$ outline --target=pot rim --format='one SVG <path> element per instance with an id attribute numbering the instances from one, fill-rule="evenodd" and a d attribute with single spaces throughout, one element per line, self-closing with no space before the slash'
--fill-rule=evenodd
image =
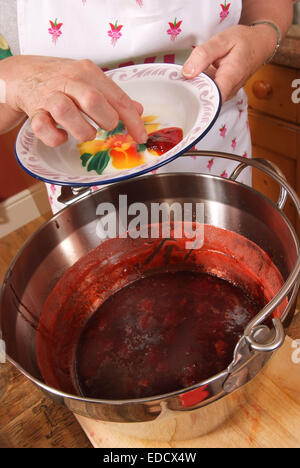
<path id="1" fill-rule="evenodd" d="M 206 386 L 212 383 L 217 379 L 222 379 L 229 375 L 228 368 L 221 372 L 203 381 L 197 383 L 190 387 L 163 394 L 143 398 L 135 399 L 112 400 L 106 399 L 99 399 L 70 394 L 59 390 L 49 386 L 40 380 L 34 377 L 30 374 L 12 358 L 7 354 L 7 360 L 19 370 L 22 374 L 39 387 L 57 396 L 61 397 L 86 403 L 107 404 L 118 406 L 129 404 L 144 404 L 157 402 L 182 395 L 191 391 L 196 390 L 203 386 Z M 256 356 L 252 356 L 253 359 Z"/>

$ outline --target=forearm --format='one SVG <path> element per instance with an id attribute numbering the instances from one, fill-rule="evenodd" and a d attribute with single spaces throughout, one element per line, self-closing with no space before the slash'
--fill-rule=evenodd
<path id="1" fill-rule="evenodd" d="M 18 125 L 25 115 L 23 112 L 19 112 L 15 110 L 7 104 L 6 100 L 7 96 L 7 82 L 4 75 L 3 77 L 3 72 L 7 63 L 13 60 L 10 49 L 7 43 L 0 33 L 0 134 L 6 133 L 13 128 Z"/>
<path id="2" fill-rule="evenodd" d="M 243 6 L 240 24 L 247 25 L 251 24 L 254 22 L 262 20 L 268 20 L 276 24 L 280 30 L 282 38 L 285 36 L 292 22 L 293 14 L 293 6 L 294 0 L 243 0 Z"/>

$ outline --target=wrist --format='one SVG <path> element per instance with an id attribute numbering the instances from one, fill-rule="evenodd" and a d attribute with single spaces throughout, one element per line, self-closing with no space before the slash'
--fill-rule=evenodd
<path id="1" fill-rule="evenodd" d="M 249 25 L 252 28 L 258 33 L 260 34 L 260 39 L 264 45 L 265 55 L 264 60 L 264 64 L 268 63 L 273 59 L 277 52 L 280 46 L 281 42 L 281 33 L 277 25 L 271 21 L 265 20 L 259 20 L 261 21 L 256 21 Z"/>

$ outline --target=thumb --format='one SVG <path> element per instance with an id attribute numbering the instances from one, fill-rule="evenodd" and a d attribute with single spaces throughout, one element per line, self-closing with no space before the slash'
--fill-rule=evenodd
<path id="1" fill-rule="evenodd" d="M 194 49 L 187 60 L 183 66 L 183 70 L 182 73 L 185 78 L 193 78 L 204 71 L 218 60 L 222 58 L 229 52 L 230 48 L 226 40 L 225 42 L 223 37 L 222 39 L 221 34 L 215 36 L 208 41 Z"/>

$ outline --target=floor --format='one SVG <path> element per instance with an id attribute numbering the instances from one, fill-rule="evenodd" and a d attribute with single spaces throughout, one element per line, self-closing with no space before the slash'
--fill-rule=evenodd
<path id="1" fill-rule="evenodd" d="M 42 447 L 47 448 L 55 447 L 86 448 L 91 447 L 90 443 L 73 415 L 66 408 L 57 406 L 26 378 L 17 371 L 9 363 L 4 366 L 0 366 L 0 381 L 5 389 L 4 395 L 0 385 L 0 447 L 21 448 L 29 447 L 34 448 Z M 10 262 L 16 253 L 28 238 L 37 228 L 51 217 L 50 212 L 4 238 L 0 239 L 0 281 L 1 281 Z M 300 338 L 300 314 L 297 314 L 287 333 L 293 338 Z M 299 296 L 298 307 L 299 312 L 300 300 Z"/>

